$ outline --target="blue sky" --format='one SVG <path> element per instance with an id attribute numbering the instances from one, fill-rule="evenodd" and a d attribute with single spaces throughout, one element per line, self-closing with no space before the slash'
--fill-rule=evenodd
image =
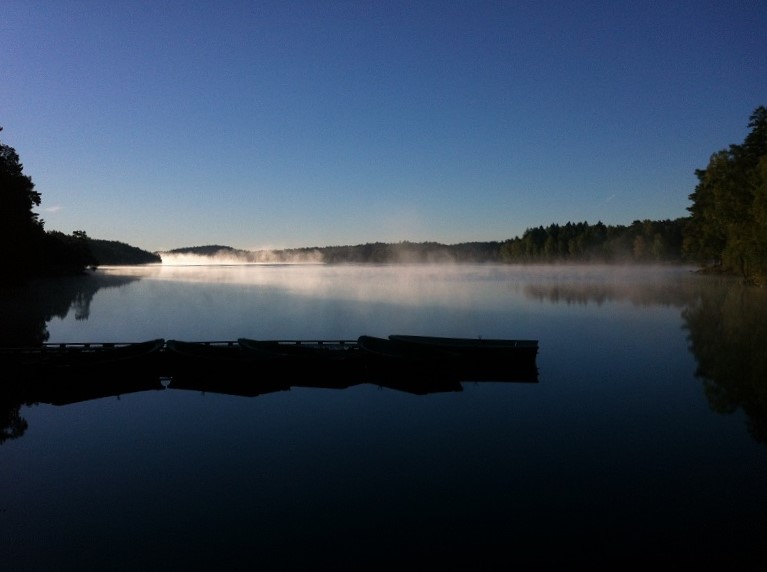
<path id="1" fill-rule="evenodd" d="M 633 220 L 686 217 L 697 168 L 703 168 L 713 152 L 744 140 L 751 111 L 767 102 L 767 4 L 763 1 L 598 2 L 362 1 L 67 1 L 3 0 L 0 28 L 0 141 L 15 147 L 43 200 L 38 210 L 48 230 L 85 230 L 91 237 L 122 241 L 151 251 L 214 243 L 254 249 L 407 241 L 462 242 L 511 239 L 533 226 L 582 221 L 629 225 Z"/>

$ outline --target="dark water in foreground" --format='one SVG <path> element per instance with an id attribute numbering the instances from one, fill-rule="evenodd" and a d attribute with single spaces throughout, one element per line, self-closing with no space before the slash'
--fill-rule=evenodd
<path id="1" fill-rule="evenodd" d="M 538 383 L 464 382 L 462 391 L 418 395 L 366 383 L 343 389 L 295 387 L 251 398 L 167 388 L 57 406 L 3 402 L 0 453 L 0 555 L 7 570 L 318 569 L 394 568 L 415 563 L 445 569 L 507 569 L 516 563 L 713 562 L 763 570 L 767 527 L 767 356 L 767 295 L 730 281 L 700 277 L 678 268 L 395 267 L 250 266 L 105 269 L 90 277 L 35 287 L 3 299 L 3 338 L 49 336 L 49 341 L 136 341 L 158 337 L 192 340 L 263 339 L 354 339 L 358 336 L 397 333 L 539 339 Z"/>

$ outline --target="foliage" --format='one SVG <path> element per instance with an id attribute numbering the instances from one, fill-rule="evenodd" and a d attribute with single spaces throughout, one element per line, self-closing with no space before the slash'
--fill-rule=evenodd
<path id="1" fill-rule="evenodd" d="M 330 263 L 439 263 L 459 262 L 486 262 L 499 260 L 499 254 L 500 242 L 480 242 L 449 245 L 433 242 L 425 242 L 417 243 L 404 241 L 397 243 L 369 243 L 353 246 L 341 246 L 318 248 L 321 253 L 325 262 Z"/>
<path id="2" fill-rule="evenodd" d="M 184 247 L 171 250 L 167 253 L 176 254 L 189 254 L 203 256 L 213 256 L 225 253 L 229 253 L 234 254 L 238 251 L 232 247 L 219 245 L 207 245 L 203 246 Z"/>
<path id="3" fill-rule="evenodd" d="M 23 276 L 31 275 L 38 264 L 43 251 L 44 233 L 43 224 L 32 210 L 35 206 L 39 206 L 41 199 L 30 177 L 23 174 L 23 166 L 15 149 L 0 142 L 0 254 L 4 263 L 16 273 Z"/>
<path id="4" fill-rule="evenodd" d="M 88 239 L 90 250 L 97 265 L 132 265 L 152 263 L 160 263 L 162 258 L 158 255 L 119 241 L 112 241 L 97 239 Z"/>
<path id="5" fill-rule="evenodd" d="M 744 288 L 730 277 L 710 277 L 720 283 L 712 283 L 711 287 L 701 290 L 701 295 L 683 311 L 682 315 L 690 349 L 695 356 L 698 364 L 696 374 L 701 381 L 712 410 L 722 414 L 731 414 L 740 409 L 745 415 L 749 431 L 756 441 L 767 444 L 767 354 L 763 351 L 764 340 L 767 335 L 767 290 L 760 288 Z"/>
<path id="6" fill-rule="evenodd" d="M 529 229 L 522 236 L 502 242 L 496 241 L 459 243 L 450 245 L 434 242 L 369 243 L 354 245 L 298 248 L 270 251 L 256 251 L 240 250 L 227 246 L 214 245 L 178 248 L 163 254 L 189 254 L 212 257 L 223 256 L 230 259 L 253 263 L 306 262 L 322 262 L 330 264 L 358 263 L 526 263 L 567 261 L 576 262 L 681 262 L 682 231 L 688 219 L 677 220 L 651 221 L 636 221 L 629 226 L 607 226 L 601 223 L 590 225 L 586 222 Z"/>
<path id="7" fill-rule="evenodd" d="M 178 248 L 167 252 L 167 254 L 189 254 L 214 257 L 219 256 L 252 263 L 309 262 L 322 262 L 330 264 L 355 263 L 435 263 L 458 262 L 500 262 L 500 242 L 475 242 L 447 245 L 435 242 L 424 242 L 418 243 L 403 241 L 396 243 L 387 243 L 379 242 L 354 245 L 298 248 L 269 251 L 256 251 L 240 250 L 227 246 L 214 245 Z"/>
<path id="8" fill-rule="evenodd" d="M 32 209 L 40 205 L 41 197 L 30 177 L 23 173 L 23 166 L 15 149 L 0 142 L 0 256 L 5 264 L 11 269 L 11 281 L 22 282 L 32 277 L 80 272 L 95 262 L 89 251 L 86 233 L 77 230 L 70 236 L 57 232 L 45 232 L 43 222 Z"/>
<path id="9" fill-rule="evenodd" d="M 0 396 L 0 444 L 8 440 L 20 438 L 24 434 L 28 427 L 28 423 L 20 414 L 21 404 L 8 401 L 4 396 Z"/>
<path id="10" fill-rule="evenodd" d="M 751 130 L 741 145 L 734 144 L 713 154 L 706 168 L 694 171 L 699 181 L 694 191 L 689 197 L 693 204 L 689 208 L 691 216 L 684 234 L 684 252 L 705 267 L 718 269 L 723 272 L 739 274 L 749 282 L 763 283 L 767 277 L 767 108 L 760 106 L 752 113 L 748 126 Z"/>
<path id="11" fill-rule="evenodd" d="M 62 275 L 76 273 L 87 267 L 95 266 L 97 262 L 90 249 L 90 240 L 84 231 L 74 231 L 71 236 L 58 231 L 47 231 L 42 263 L 46 275 Z"/>
<path id="12" fill-rule="evenodd" d="M 655 221 L 635 221 L 629 226 L 608 226 L 599 221 L 593 225 L 586 222 L 574 223 L 569 222 L 565 225 L 553 224 L 545 228 L 541 226 L 526 230 L 523 236 L 508 240 L 502 244 L 500 252 L 502 260 L 510 262 L 681 262 L 682 232 L 687 220 L 683 219 Z"/>

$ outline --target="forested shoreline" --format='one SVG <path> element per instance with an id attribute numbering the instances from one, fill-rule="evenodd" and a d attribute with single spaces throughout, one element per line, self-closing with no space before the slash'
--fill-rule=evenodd
<path id="1" fill-rule="evenodd" d="M 699 181 L 693 193 L 688 196 L 693 204 L 687 209 L 691 212 L 690 222 L 686 227 L 683 252 L 686 257 L 699 263 L 703 267 L 741 276 L 747 282 L 760 285 L 767 283 L 767 108 L 760 106 L 751 114 L 748 126 L 750 130 L 742 144 L 734 144 L 713 154 L 706 168 L 694 171 Z"/>
<path id="2" fill-rule="evenodd" d="M 680 218 L 675 220 L 655 221 L 636 221 L 629 225 L 606 225 L 600 222 L 591 225 L 587 222 L 558 224 L 528 229 L 522 236 L 502 241 L 468 242 L 449 245 L 435 242 L 368 243 L 356 245 L 313 247 L 277 250 L 245 250 L 219 245 L 210 245 L 180 248 L 160 253 L 160 255 L 192 255 L 246 263 L 319 262 L 328 264 L 359 263 L 545 263 L 559 262 L 622 263 L 685 263 L 682 251 L 683 234 L 688 218 Z"/>
<path id="3" fill-rule="evenodd" d="M 80 229 L 69 235 L 56 231 L 44 231 L 44 223 L 33 210 L 42 200 L 24 169 L 14 148 L 0 143 L 0 247 L 11 270 L 10 281 L 46 276 L 78 273 L 100 265 L 160 263 L 163 255 L 191 255 L 228 258 L 243 262 L 316 262 L 330 264 L 353 263 L 452 263 L 470 262 L 517 263 L 663 263 L 696 264 L 703 270 L 740 276 L 747 283 L 762 285 L 767 281 L 767 108 L 760 106 L 750 116 L 748 126 L 750 130 L 742 144 L 734 144 L 712 155 L 706 168 L 695 170 L 699 183 L 690 195 L 689 216 L 668 220 L 636 220 L 629 225 L 607 225 L 599 221 L 593 224 L 585 221 L 529 228 L 520 236 L 501 241 L 471 242 L 448 245 L 435 242 L 370 243 L 354 245 L 252 251 L 217 245 L 197 246 L 152 253 L 121 242 L 93 239 Z"/>

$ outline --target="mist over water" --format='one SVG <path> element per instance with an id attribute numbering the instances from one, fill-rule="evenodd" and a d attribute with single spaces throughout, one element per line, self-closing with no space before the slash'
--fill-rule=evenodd
<path id="1" fill-rule="evenodd" d="M 544 335 L 548 323 L 543 316 L 557 312 L 551 304 L 563 303 L 588 305 L 666 302 L 681 306 L 688 294 L 684 290 L 695 278 L 687 270 L 674 267 L 633 267 L 617 268 L 589 266 L 411 265 L 220 264 L 212 265 L 161 265 L 136 267 L 107 267 L 97 270 L 100 277 L 121 276 L 134 279 L 121 288 L 102 290 L 91 297 L 91 320 L 55 319 L 49 325 L 51 341 L 95 340 L 118 341 L 155 338 L 232 339 L 248 337 L 301 339 L 305 337 L 354 338 L 362 334 L 387 335 L 396 331 L 449 336 L 525 338 Z"/>
<path id="2" fill-rule="evenodd" d="M 307 249 L 294 253 L 283 251 L 260 250 L 256 251 L 235 251 L 223 250 L 213 255 L 203 255 L 191 253 L 183 253 L 161 252 L 162 265 L 169 266 L 190 266 L 237 265 L 268 264 L 318 264 L 323 262 L 323 254 L 318 250 Z"/>
<path id="3" fill-rule="evenodd" d="M 482 312 L 504 312 L 524 304 L 520 281 L 496 267 L 387 266 L 355 265 L 326 266 L 281 264 L 277 265 L 224 265 L 190 266 L 159 265 L 148 267 L 99 269 L 102 274 L 128 274 L 138 279 L 122 289 L 99 292 L 93 299 L 91 315 L 103 317 L 79 323 L 68 318 L 53 321 L 49 326 L 52 341 L 124 336 L 128 339 L 171 337 L 202 339 L 234 339 L 238 336 L 299 339 L 307 337 L 356 338 L 363 333 L 389 334 L 392 329 L 423 332 L 464 333 L 468 336 L 512 335 L 511 327 L 492 328 L 471 323 Z"/>

